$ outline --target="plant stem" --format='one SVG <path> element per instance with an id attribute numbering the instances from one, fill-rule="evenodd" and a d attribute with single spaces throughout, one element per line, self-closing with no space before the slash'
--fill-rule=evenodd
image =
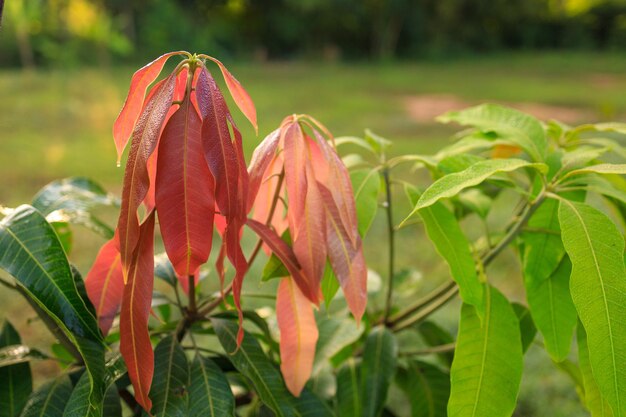
<path id="1" fill-rule="evenodd" d="M 394 331 L 399 331 L 408 327 L 422 320 L 443 306 L 458 293 L 458 286 L 454 281 L 450 281 L 415 303 L 393 317 L 387 322 Z M 514 239 L 546 198 L 546 191 L 542 190 L 534 200 L 528 203 L 500 241 L 481 258 L 481 262 L 484 267 L 488 266 Z"/>
<path id="2" fill-rule="evenodd" d="M 388 325 L 389 318 L 391 313 L 393 293 L 393 284 L 395 272 L 395 266 L 394 262 L 395 252 L 395 229 L 393 221 L 392 201 L 391 192 L 391 181 L 388 167 L 385 167 L 382 171 L 383 178 L 386 190 L 386 197 L 387 227 L 389 244 L 388 245 L 389 250 L 388 253 L 388 281 L 384 315 L 384 323 Z"/>
<path id="3" fill-rule="evenodd" d="M 188 315 L 192 316 L 196 314 L 197 310 L 196 303 L 196 295 L 195 280 L 195 276 L 192 274 L 188 276 L 189 294 L 189 298 Z"/>
<path id="4" fill-rule="evenodd" d="M 422 349 L 413 351 L 409 351 L 399 352 L 399 356 L 418 356 L 431 354 L 438 353 L 443 353 L 453 351 L 455 347 L 455 343 L 447 343 L 449 344 L 440 345 Z"/>

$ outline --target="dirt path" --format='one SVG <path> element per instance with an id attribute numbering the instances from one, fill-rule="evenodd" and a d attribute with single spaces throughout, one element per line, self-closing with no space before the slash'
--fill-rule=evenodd
<path id="1" fill-rule="evenodd" d="M 414 120 L 421 123 L 434 123 L 436 117 L 449 111 L 459 110 L 481 103 L 462 99 L 453 95 L 418 95 L 406 97 L 404 101 L 405 108 L 410 117 Z M 517 102 L 513 103 L 500 103 L 530 114 L 542 120 L 555 119 L 568 124 L 577 124 L 596 121 L 598 116 L 594 112 L 590 110 L 564 106 L 548 105 L 539 103 L 525 102 Z"/>

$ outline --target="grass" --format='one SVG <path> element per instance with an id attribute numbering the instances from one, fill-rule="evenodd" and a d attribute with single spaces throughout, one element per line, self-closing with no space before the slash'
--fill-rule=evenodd
<path id="1" fill-rule="evenodd" d="M 406 97 L 425 95 L 450 95 L 469 103 L 492 101 L 514 104 L 522 102 L 540 103 L 587 111 L 597 120 L 618 119 L 626 113 L 626 56 L 586 54 L 515 54 L 468 60 L 456 60 L 424 63 L 362 64 L 322 64 L 310 62 L 230 65 L 230 69 L 248 90 L 256 103 L 262 136 L 277 127 L 283 117 L 292 113 L 309 113 L 325 124 L 337 135 L 359 135 L 366 127 L 394 141 L 393 153 L 427 153 L 445 145 L 457 127 L 415 120 L 406 109 Z M 56 178 L 79 175 L 92 177 L 112 191 L 119 193 L 123 171 L 115 166 L 116 157 L 111 135 L 111 126 L 121 106 L 133 69 L 129 67 L 24 73 L 19 71 L 0 71 L 0 90 L 5 98 L 0 105 L 0 205 L 13 206 L 28 201 L 41 186 Z M 518 415 L 585 416 L 574 395 L 571 383 L 554 369 L 540 349 L 533 348 L 529 354 Z M 449 272 L 415 227 L 399 232 L 398 267 L 417 269 L 411 288 L 421 290 L 432 287 Z M 510 270 L 520 270 L 514 257 L 509 254 L 494 266 L 492 279 L 513 299 L 524 300 L 523 290 L 512 284 Z M 365 243 L 371 267 L 384 272 L 384 226 L 380 215 Z M 103 241 L 79 230 L 72 260 L 85 272 Z M 5 303 L 0 318 L 5 315 L 25 323 L 24 304 L 0 294 Z M 454 304 L 436 316 L 452 331 L 457 324 L 458 304 Z M 259 141 L 238 113 L 236 119 L 243 130 L 248 156 Z M 44 348 L 39 327 L 26 328 L 26 341 Z M 406 207 L 398 210 L 396 221 L 402 217 Z"/>

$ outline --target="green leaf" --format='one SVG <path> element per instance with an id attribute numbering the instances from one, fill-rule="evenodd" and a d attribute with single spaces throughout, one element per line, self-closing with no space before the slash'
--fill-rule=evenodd
<path id="1" fill-rule="evenodd" d="M 442 174 L 446 175 L 462 171 L 466 169 L 479 162 L 483 162 L 486 158 L 478 155 L 470 154 L 457 154 L 459 155 L 450 156 L 443 159 L 437 164 L 437 168 Z"/>
<path id="2" fill-rule="evenodd" d="M 367 143 L 372 147 L 377 154 L 381 155 L 385 153 L 388 149 L 391 146 L 392 142 L 376 134 L 369 129 L 366 129 L 364 138 Z"/>
<path id="3" fill-rule="evenodd" d="M 71 395 L 73 389 L 70 381 L 68 377 L 64 375 L 57 378 L 45 384 L 40 388 L 32 393 L 22 412 L 21 417 L 63 417 L 65 407 Z"/>
<path id="4" fill-rule="evenodd" d="M 598 158 L 609 150 L 607 147 L 598 148 L 598 147 L 582 146 L 572 151 L 565 153 L 562 157 L 562 163 L 563 171 L 566 172 L 586 164 Z"/>
<path id="5" fill-rule="evenodd" d="M 589 351 L 587 343 L 587 336 L 583 327 L 580 323 L 577 327 L 578 356 L 579 360 L 579 366 L 581 371 L 584 387 L 584 403 L 591 413 L 593 417 L 612 417 L 613 413 L 610 406 L 602 396 L 593 375 L 591 365 L 589 358 Z"/>
<path id="6" fill-rule="evenodd" d="M 376 155 L 375 149 L 364 139 L 358 137 L 350 136 L 345 136 L 341 137 L 334 138 L 334 142 L 337 147 L 347 144 L 355 145 L 360 147 L 375 155 Z"/>
<path id="7" fill-rule="evenodd" d="M 525 280 L 527 299 L 533 320 L 544 339 L 545 349 L 555 362 L 561 362 L 567 357 L 570 351 L 573 336 L 577 320 L 577 314 L 570 293 L 569 282 L 572 264 L 566 255 L 557 268 L 549 277 L 539 280 Z"/>
<path id="8" fill-rule="evenodd" d="M 187 403 L 188 399 L 187 395 L 189 380 L 189 369 L 185 353 L 174 336 L 170 335 L 160 341 L 155 349 L 155 364 L 153 382 L 150 392 L 150 397 L 153 402 L 153 406 L 151 410 L 151 414 L 156 417 L 183 417 L 187 416 Z"/>
<path id="9" fill-rule="evenodd" d="M 235 415 L 235 399 L 225 376 L 219 368 L 212 360 L 203 357 L 197 354 L 191 364 L 190 371 L 189 400 L 189 404 L 188 417 L 204 417 L 208 416 L 217 417 L 227 417 Z"/>
<path id="10" fill-rule="evenodd" d="M 519 146 L 535 161 L 543 161 L 547 154 L 548 144 L 544 130 L 540 122 L 535 118 L 525 113 L 509 108 L 494 104 L 484 104 L 459 111 L 454 111 L 440 116 L 437 120 L 444 123 L 456 122 L 462 125 L 471 126 L 476 128 L 483 132 L 495 132 L 498 138 Z"/>
<path id="11" fill-rule="evenodd" d="M 522 350 L 524 354 L 533 342 L 537 332 L 536 328 L 529 311 L 526 307 L 518 303 L 512 303 L 512 306 L 519 321 L 520 325 L 520 329 L 522 345 Z"/>
<path id="12" fill-rule="evenodd" d="M 41 189 L 33 199 L 32 206 L 39 210 L 51 223 L 64 222 L 82 225 L 108 238 L 113 237 L 113 230 L 90 212 L 95 208 L 106 206 L 119 206 L 119 200 L 104 190 L 100 185 L 89 179 L 80 177 L 73 177 L 52 182 Z"/>
<path id="13" fill-rule="evenodd" d="M 365 236 L 371 225 L 375 217 L 378 207 L 378 196 L 380 188 L 380 176 L 377 170 L 365 169 L 361 169 L 350 172 L 350 176 L 354 192 L 358 222 L 358 231 L 361 236 Z"/>
<path id="14" fill-rule="evenodd" d="M 498 290 L 487 284 L 485 294 L 486 310 L 482 324 L 473 306 L 463 303 L 456 349 L 451 371 L 451 393 L 448 405 L 448 413 L 450 417 L 463 417 L 467 416 L 478 417 L 487 416 L 492 417 L 511 416 L 515 408 L 523 367 L 521 337 L 518 319 L 510 304 Z"/>
<path id="15" fill-rule="evenodd" d="M 434 182 L 421 196 L 417 204 L 411 213 L 403 222 L 410 218 L 421 209 L 428 207 L 445 198 L 449 198 L 455 196 L 465 189 L 477 185 L 481 183 L 496 173 L 509 172 L 522 168 L 533 168 L 545 173 L 547 169 L 547 165 L 539 163 L 532 163 L 518 159 L 494 159 L 479 162 L 460 172 L 450 174 L 443 177 Z"/>
<path id="16" fill-rule="evenodd" d="M 298 400 L 289 393 L 279 372 L 269 360 L 256 340 L 250 333 L 245 332 L 241 346 L 237 349 L 237 338 L 238 326 L 233 322 L 223 319 L 211 318 L 213 327 L 224 350 L 230 354 L 229 358 L 237 370 L 250 381 L 261 401 L 276 413 L 277 417 L 288 416 L 297 416 L 306 411 L 307 416 L 327 416 L 332 414 L 325 404 L 305 389 Z"/>
<path id="17" fill-rule="evenodd" d="M 84 371 L 74 388 L 68 400 L 63 413 L 63 417 L 98 417 L 102 415 L 102 409 L 101 411 L 102 404 L 98 404 L 94 407 L 91 407 L 89 399 L 91 386 L 88 373 Z"/>
<path id="18" fill-rule="evenodd" d="M 0 417 L 18 417 L 32 390 L 32 377 L 29 363 L 13 363 L 15 364 L 1 365 L 0 370 Z M 7 348 L 12 348 L 21 347 L 21 340 L 19 335 L 12 325 L 6 320 L 0 332 L 0 347 Z"/>
<path id="19" fill-rule="evenodd" d="M 552 200 L 546 200 L 539 207 L 529 220 L 527 227 L 531 230 L 521 234 L 524 249 L 523 264 L 523 273 L 526 285 L 534 285 L 543 281 L 549 277 L 557 267 L 563 257 L 565 250 L 561 242 L 559 221 L 558 220 L 558 201 Z"/>
<path id="20" fill-rule="evenodd" d="M 563 180 L 569 178 L 576 175 L 592 173 L 601 174 L 626 174 L 626 164 L 615 164 L 603 163 L 582 168 L 571 171 L 561 178 Z"/>
<path id="21" fill-rule="evenodd" d="M 122 417 L 122 408 L 120 400 L 120 396 L 116 384 L 111 384 L 105 394 L 103 405 L 102 417 Z"/>
<path id="22" fill-rule="evenodd" d="M 460 204 L 470 211 L 476 213 L 480 218 L 486 219 L 491 209 L 493 200 L 488 196 L 478 189 L 470 189 L 460 193 L 458 196 L 458 200 Z"/>
<path id="23" fill-rule="evenodd" d="M 325 268 L 323 277 L 321 283 L 321 289 L 326 309 L 330 307 L 331 302 L 334 298 L 338 291 L 340 287 L 339 282 L 329 262 L 327 262 Z"/>
<path id="24" fill-rule="evenodd" d="M 363 357 L 361 365 L 361 394 L 364 400 L 362 417 L 376 417 L 381 413 L 386 401 L 388 389 L 396 370 L 396 362 L 398 349 L 395 337 L 390 331 L 383 327 L 376 327 L 371 331 L 366 340 L 363 353 Z"/>
<path id="25" fill-rule="evenodd" d="M 476 272 L 476 266 L 471 251 L 469 242 L 460 227 L 454 215 L 441 203 L 436 203 L 418 210 L 422 219 L 429 237 L 434 244 L 438 252 L 448 263 L 452 277 L 459 286 L 460 294 L 463 301 L 474 306 L 482 317 L 484 310 L 483 287 Z"/>
<path id="26" fill-rule="evenodd" d="M 587 333 L 590 361 L 594 376 L 601 392 L 617 415 L 626 415 L 626 367 L 623 366 L 626 360 L 626 305 L 623 298 L 626 293 L 626 269 L 624 265 L 624 238 L 612 221 L 603 213 L 588 205 L 563 199 L 560 203 L 559 212 L 563 243 L 572 263 L 572 271 L 570 279 L 570 290 L 575 307 Z"/>
<path id="27" fill-rule="evenodd" d="M 409 399 L 411 406 L 411 417 L 446 417 L 446 408 L 450 393 L 450 375 L 439 368 L 426 362 L 413 360 L 409 362 L 408 368 L 399 367 L 396 377 L 396 382 Z"/>
<path id="28" fill-rule="evenodd" d="M 272 253 L 270 257 L 263 270 L 261 278 L 262 281 L 269 281 L 269 279 L 286 277 L 291 275 L 280 259 L 273 253 Z M 281 239 L 291 246 L 292 242 L 289 230 L 288 229 L 282 234 Z"/>
<path id="29" fill-rule="evenodd" d="M 173 267 L 166 253 L 161 253 L 154 256 L 154 273 L 156 277 L 161 279 L 170 285 L 174 287 L 177 285 L 178 279 L 175 272 Z"/>
<path id="30" fill-rule="evenodd" d="M 318 374 L 324 365 L 328 364 L 329 360 L 347 346 L 357 341 L 363 332 L 363 326 L 357 327 L 353 320 L 337 318 L 319 318 L 317 322 L 319 334 L 316 346 L 313 370 L 313 375 Z"/>
<path id="31" fill-rule="evenodd" d="M 434 322 L 427 320 L 419 324 L 418 331 L 428 346 L 432 347 L 450 344 L 454 342 L 452 335 Z M 436 354 L 447 367 L 451 365 L 455 352 L 449 351 L 447 352 L 441 352 Z"/>
<path id="32" fill-rule="evenodd" d="M 92 385 L 90 397 L 93 405 L 100 402 L 104 393 L 102 382 L 104 373 L 104 343 L 95 318 L 78 292 L 69 263 L 54 231 L 39 212 L 30 206 L 24 205 L 17 208 L 0 222 L 0 267 L 12 275 L 35 304 L 55 322 L 65 335 L 78 349 L 87 367 Z"/>
<path id="33" fill-rule="evenodd" d="M 364 402 L 361 396 L 361 367 L 351 356 L 339 369 L 337 375 L 337 415 L 341 417 L 363 417 L 362 410 Z"/>

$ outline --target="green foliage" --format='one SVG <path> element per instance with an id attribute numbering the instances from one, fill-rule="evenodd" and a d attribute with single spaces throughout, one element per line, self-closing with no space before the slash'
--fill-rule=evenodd
<path id="1" fill-rule="evenodd" d="M 19 416 L 32 390 L 32 377 L 29 363 L 15 363 L 13 364 L 3 364 L 0 367 L 0 381 L 4 381 L 0 386 L 0 417 L 15 417 Z M 8 321 L 4 323 L 0 333 L 0 348 L 5 348 L 7 347 L 21 349 L 21 340 L 19 335 L 12 325 Z"/>

